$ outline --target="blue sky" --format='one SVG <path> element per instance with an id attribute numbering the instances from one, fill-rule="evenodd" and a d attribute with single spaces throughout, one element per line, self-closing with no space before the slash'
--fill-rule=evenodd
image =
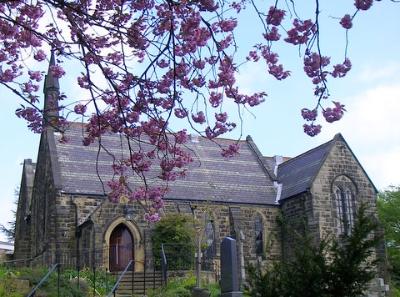
<path id="1" fill-rule="evenodd" d="M 359 14 L 350 33 L 349 56 L 353 65 L 353 69 L 346 78 L 330 81 L 331 100 L 336 100 L 345 104 L 348 111 L 342 120 L 333 124 L 323 124 L 322 134 L 312 139 L 302 132 L 303 122 L 299 114 L 302 107 L 313 107 L 312 86 L 302 73 L 301 61 L 296 54 L 297 48 L 278 48 L 282 61 L 293 73 L 291 78 L 282 82 L 278 82 L 268 78 L 263 64 L 246 64 L 241 68 L 238 80 L 241 87 L 249 91 L 258 91 L 265 90 L 269 95 L 266 102 L 252 110 L 253 115 L 246 114 L 243 126 L 243 136 L 250 134 L 264 155 L 281 155 L 293 157 L 332 138 L 336 133 L 341 132 L 378 189 L 382 190 L 391 185 L 400 185 L 400 51 L 400 5 L 386 1 L 376 2 L 371 10 Z M 36 161 L 39 137 L 27 130 L 25 122 L 17 118 L 14 113 L 20 102 L 1 86 L 0 93 L 3 103 L 0 120 L 2 131 L 2 141 L 0 158 L 1 172 L 0 186 L 1 192 L 0 223 L 4 224 L 12 218 L 14 195 L 14 189 L 19 186 L 23 159 L 30 158 Z M 324 18 L 322 25 L 322 50 L 332 56 L 332 63 L 342 62 L 345 34 L 334 17 L 340 17 L 345 13 L 352 10 L 352 1 L 321 1 L 329 3 L 321 7 Z M 241 51 L 248 51 L 248 44 L 258 39 L 257 25 L 253 23 L 254 18 L 244 14 L 244 21 L 238 29 L 238 43 Z M 81 94 L 72 80 L 65 79 L 60 82 L 62 90 L 69 96 L 77 96 Z M 230 137 L 237 137 L 238 133 L 233 133 Z M 0 240 L 5 238 L 0 234 Z"/>

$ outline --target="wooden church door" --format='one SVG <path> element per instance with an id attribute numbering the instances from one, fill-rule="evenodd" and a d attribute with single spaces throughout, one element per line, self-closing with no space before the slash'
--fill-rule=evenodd
<path id="1" fill-rule="evenodd" d="M 109 258 L 110 264 L 109 262 L 110 271 L 123 271 L 129 262 L 129 261 L 134 259 L 133 238 L 129 229 L 123 224 L 119 224 L 112 232 L 110 238 Z M 132 271 L 132 265 L 130 269 Z"/>

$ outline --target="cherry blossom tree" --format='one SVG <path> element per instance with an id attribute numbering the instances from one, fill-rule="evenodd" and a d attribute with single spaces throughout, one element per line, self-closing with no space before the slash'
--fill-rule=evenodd
<path id="1" fill-rule="evenodd" d="M 298 47 L 304 63 L 304 72 L 314 85 L 315 106 L 300 110 L 305 121 L 304 132 L 311 136 L 317 135 L 322 128 L 317 122 L 319 114 L 329 123 L 340 120 L 345 111 L 344 104 L 329 100 L 328 79 L 345 77 L 352 66 L 346 50 L 342 61 L 334 63 L 320 51 L 320 2 L 314 0 L 313 19 L 301 19 L 296 12 L 297 1 L 217 0 L 138 0 L 134 1 L 114 0 L 15 0 L 0 2 L 0 84 L 18 97 L 23 103 L 15 114 L 27 121 L 30 129 L 38 133 L 49 127 L 62 133 L 68 128 L 69 118 L 54 114 L 80 115 L 86 123 L 83 145 L 99 144 L 103 135 L 117 132 L 126 139 L 130 149 L 130 157 L 114 162 L 113 169 L 120 178 L 108 182 L 110 200 L 118 202 L 122 197 L 139 202 L 146 208 L 146 218 L 150 221 L 159 220 L 158 211 L 163 205 L 163 197 L 167 190 L 167 186 L 151 187 L 146 184 L 146 174 L 152 166 L 159 166 L 159 178 L 167 183 L 184 175 L 192 157 L 185 145 L 189 138 L 187 130 L 171 131 L 169 123 L 174 119 L 185 121 L 191 129 L 211 140 L 236 128 L 238 123 L 232 120 L 225 107 L 229 103 L 249 109 L 262 103 L 267 95 L 266 91 L 249 94 L 243 93 L 235 81 L 238 70 L 243 63 L 264 63 L 268 74 L 278 80 L 288 79 L 290 71 L 284 67 L 275 48 L 277 43 Z M 78 61 L 82 72 L 77 78 L 77 86 L 91 93 L 89 100 L 66 104 L 65 95 L 60 95 L 51 110 L 43 108 L 38 92 L 44 78 L 41 66 L 50 60 L 50 48 L 53 54 L 48 72 L 56 79 L 68 75 L 62 66 L 70 60 Z M 259 20 L 263 33 L 257 44 L 250 45 L 246 61 L 239 61 L 234 30 L 240 25 L 237 18 L 245 10 L 251 10 Z M 374 0 L 354 0 L 354 9 L 336 22 L 345 35 L 350 30 L 357 15 L 373 7 Z M 238 153 L 238 143 L 221 148 L 222 157 L 231 157 Z M 128 179 L 132 176 L 141 177 L 143 187 L 133 188 L 129 186 Z M 37 63 L 29 67 L 26 61 L 33 58 Z M 146 148 L 130 144 L 147 143 Z M 101 73 L 101 80 L 94 76 L 94 72 Z"/>

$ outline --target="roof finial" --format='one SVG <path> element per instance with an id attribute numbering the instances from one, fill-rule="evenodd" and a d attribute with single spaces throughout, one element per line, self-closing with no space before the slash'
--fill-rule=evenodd
<path id="1" fill-rule="evenodd" d="M 48 125 L 49 123 L 54 121 L 54 119 L 58 119 L 59 115 L 59 108 L 58 101 L 60 93 L 59 81 L 58 78 L 53 75 L 51 67 L 56 65 L 56 61 L 55 56 L 54 49 L 52 49 L 49 64 L 48 72 L 45 77 L 44 88 L 43 93 L 44 91 L 44 109 L 45 125 Z"/>
<path id="2" fill-rule="evenodd" d="M 45 96 L 46 94 L 46 92 L 50 89 L 59 89 L 59 82 L 57 77 L 54 77 L 53 73 L 52 75 L 51 67 L 56 65 L 55 55 L 54 53 L 54 49 L 51 50 L 51 55 L 49 65 L 48 72 L 45 78 L 44 91 Z"/>

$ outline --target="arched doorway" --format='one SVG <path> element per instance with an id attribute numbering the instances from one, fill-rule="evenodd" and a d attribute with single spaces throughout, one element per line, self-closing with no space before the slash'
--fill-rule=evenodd
<path id="1" fill-rule="evenodd" d="M 129 261 L 134 259 L 134 246 L 133 237 L 130 231 L 127 226 L 123 224 L 119 224 L 119 225 L 115 227 L 110 236 L 110 240 L 109 255 L 109 267 L 110 271 L 123 271 L 129 262 Z"/>

